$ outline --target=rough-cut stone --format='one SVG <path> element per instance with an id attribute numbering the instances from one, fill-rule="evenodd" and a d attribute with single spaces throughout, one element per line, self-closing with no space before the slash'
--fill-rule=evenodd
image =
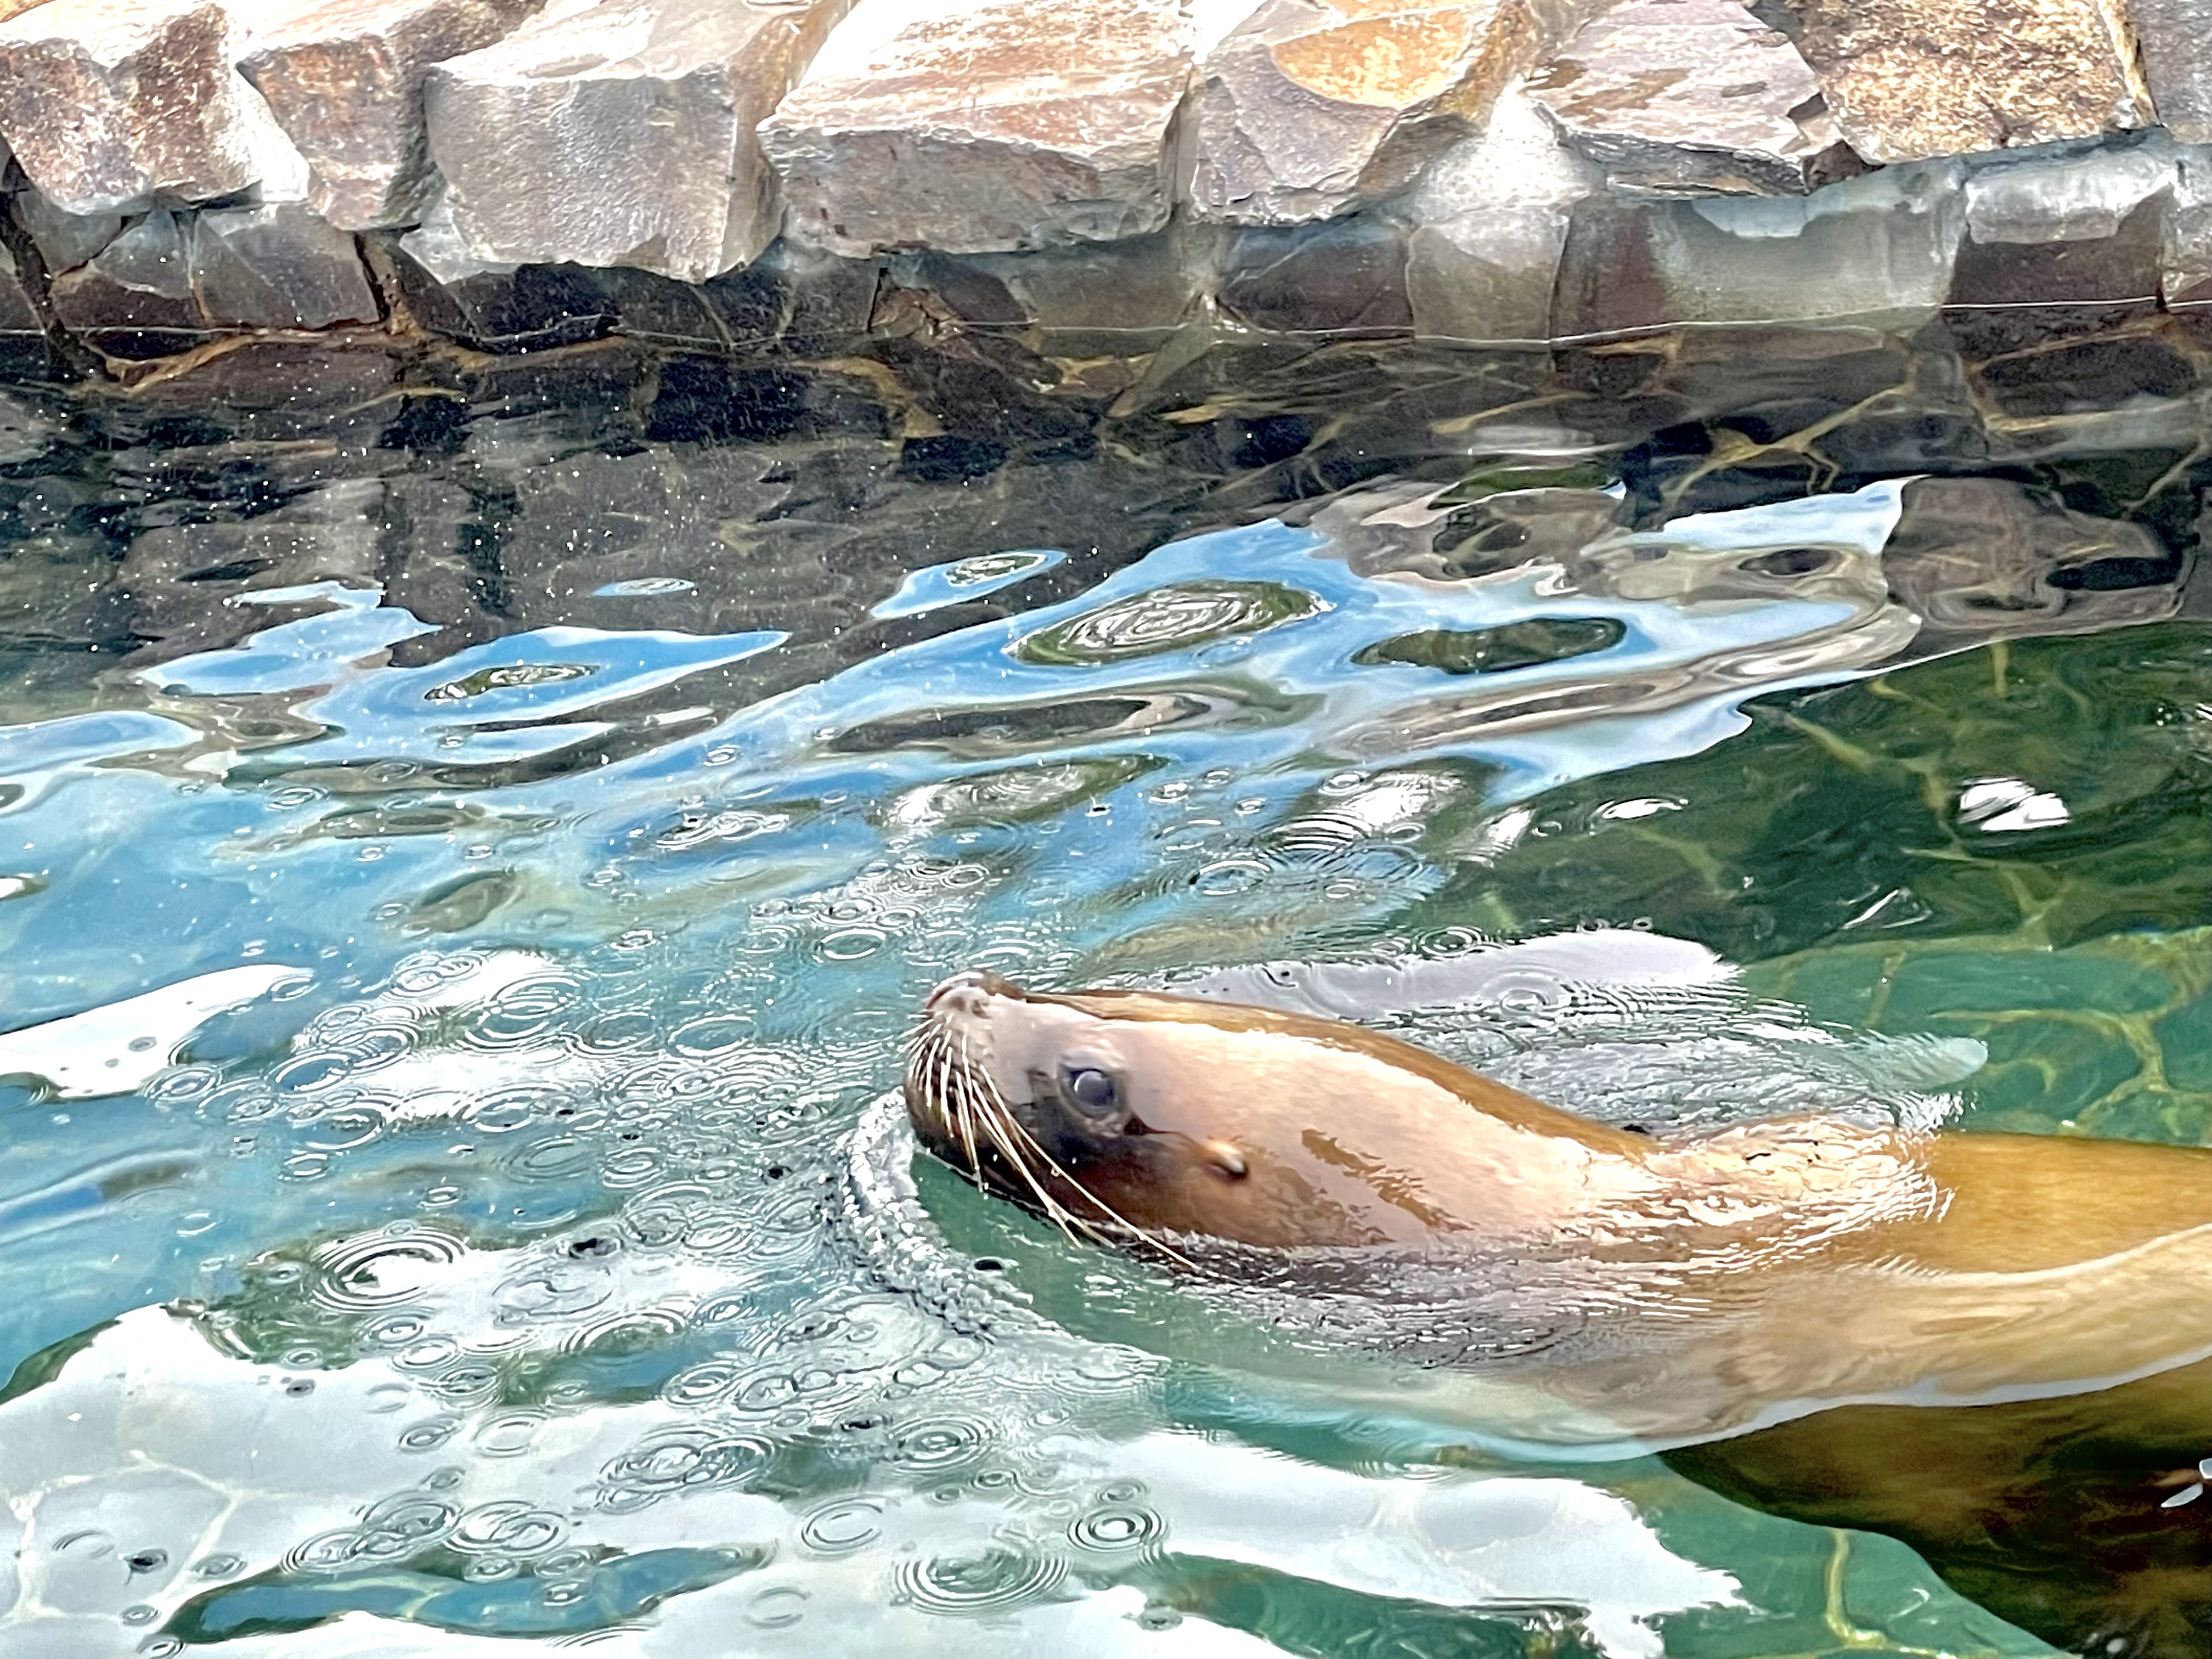
<path id="1" fill-rule="evenodd" d="M 446 179 L 458 228 L 475 253 L 487 261 L 631 266 L 689 281 L 700 281 L 757 258 L 778 229 L 775 184 L 755 137 L 757 125 L 791 86 L 849 0 L 608 0 L 599 4 L 562 3 L 538 15 L 496 45 L 437 64 L 425 80 L 425 111 L 432 155 Z"/>
<path id="2" fill-rule="evenodd" d="M 1428 161 L 1480 125 L 1504 85 L 1528 66 L 1538 47 L 1538 25 L 1522 0 L 1268 0 L 1251 19 L 1226 35 L 1206 58 L 1192 112 L 1196 155 L 1190 195 L 1199 216 L 1241 223 L 1293 223 L 1328 217 L 1404 187 Z"/>
<path id="3" fill-rule="evenodd" d="M 84 264 L 111 243 L 124 227 L 124 215 L 112 212 L 89 215 L 70 214 L 55 206 L 40 191 L 31 185 L 15 193 L 10 205 L 16 222 L 32 238 L 49 273 L 58 273 Z"/>
<path id="4" fill-rule="evenodd" d="M 1474 341 L 1536 340 L 1549 334 L 1554 289 L 1574 206 L 1604 189 L 1603 173 L 1580 153 L 1565 145 L 1526 93 L 1516 86 L 1500 95 L 1482 135 L 1462 143 L 1432 167 L 1403 206 L 1410 226 L 1407 284 L 1415 331 L 1425 337 Z"/>
<path id="5" fill-rule="evenodd" d="M 1290 334 L 1389 336 L 1412 331 L 1413 316 L 1407 289 L 1407 246 L 1397 228 L 1377 217 L 1360 216 L 1301 227 L 1248 227 L 1233 233 L 1223 256 L 1216 285 L 1216 301 L 1224 316 L 1254 329 Z"/>
<path id="6" fill-rule="evenodd" d="M 1583 27 L 1529 83 L 1531 94 L 1577 147 L 1604 166 L 1617 189 L 1653 195 L 1801 193 L 1861 169 L 1829 117 L 1813 73 L 1785 35 L 1764 25 L 1735 0 L 1632 0 Z"/>
<path id="7" fill-rule="evenodd" d="M 311 204 L 325 220 L 345 229 L 359 229 L 415 223 L 434 177 L 422 119 L 422 82 L 432 64 L 495 43 L 544 0 L 295 0 L 279 15 L 258 21 L 251 50 L 239 65 L 312 167 Z"/>
<path id="8" fill-rule="evenodd" d="M 1844 137 L 1861 156 L 1877 164 L 2041 143 L 2144 124 L 2152 119 L 2148 93 L 2136 76 L 2116 0 L 1783 0 L 1799 21 L 1798 46 L 1814 69 Z"/>
<path id="9" fill-rule="evenodd" d="M 849 256 L 914 247 L 962 253 L 1009 252 L 1151 234 L 1163 227 L 1172 204 L 1176 168 L 1170 136 L 1191 72 L 1191 27 L 1176 0 L 862 0 L 797 88 L 761 130 L 762 140 L 783 179 L 795 234 Z"/>
<path id="10" fill-rule="evenodd" d="M 189 241 L 189 269 L 194 294 L 210 322 L 223 325 L 318 329 L 344 322 L 374 322 L 379 312 L 352 234 L 333 228 L 302 204 L 279 204 L 198 213 L 191 222 Z"/>
<path id="11" fill-rule="evenodd" d="M 1976 243 L 2033 244 L 2097 240 L 2113 237 L 2127 217 L 2148 199 L 2176 187 L 2178 155 L 2172 146 L 2153 135 L 2126 148 L 2104 148 L 2080 155 L 2010 161 L 1979 168 L 1967 181 L 1966 191 L 1968 230 Z"/>
<path id="12" fill-rule="evenodd" d="M 106 353 L 126 357 L 150 357 L 190 345 L 207 337 L 206 323 L 193 295 L 186 234 L 176 215 L 157 210 L 139 220 L 88 264 L 54 279 L 50 292 L 58 320 Z"/>
<path id="13" fill-rule="evenodd" d="M 41 324 L 21 282 L 14 258 L 3 246 L 0 246 L 0 340 L 7 337 L 42 337 Z M 0 356 L 5 356 L 4 348 L 0 348 Z"/>
<path id="14" fill-rule="evenodd" d="M 2179 156 L 2175 194 L 2164 230 L 2160 262 L 2160 293 L 2166 307 L 2195 309 L 2212 301 L 2212 153 L 2192 149 Z"/>
<path id="15" fill-rule="evenodd" d="M 2178 157 L 2161 137 L 2154 135 L 2127 149 L 2104 148 L 2075 156 L 2038 158 L 1982 168 L 1966 187 L 1967 229 L 1950 301 L 1965 307 L 2075 307 L 2072 319 L 2011 317 L 2002 311 L 1961 314 L 1952 320 L 1954 335 L 1972 334 L 1988 350 L 2004 349 L 2028 331 L 2100 327 L 2121 313 L 2148 311 L 2157 302 L 2167 205 L 2178 181 Z"/>
<path id="16" fill-rule="evenodd" d="M 50 0 L 0 24 L 0 125 L 28 177 L 64 211 L 89 215 L 125 208 L 156 194 L 188 200 L 219 198 L 256 183 L 261 169 L 252 94 L 232 65 L 235 30 L 222 0 Z"/>
<path id="17" fill-rule="evenodd" d="M 1932 317 L 1954 291 L 1965 222 L 1958 162 L 1893 167 L 1831 185 L 1808 197 L 1732 198 L 1637 204 L 1595 198 L 1578 210 L 1563 264 L 1553 331 L 1566 337 L 1674 324 L 1866 321 L 1900 326 Z"/>
<path id="18" fill-rule="evenodd" d="M 2212 143 L 2212 0 L 2125 0 L 2144 76 L 2160 121 L 2178 139 L 2189 145 Z"/>

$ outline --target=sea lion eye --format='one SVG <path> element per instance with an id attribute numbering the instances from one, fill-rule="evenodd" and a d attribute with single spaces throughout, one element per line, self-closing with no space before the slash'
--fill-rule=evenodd
<path id="1" fill-rule="evenodd" d="M 1075 1107 L 1088 1115 L 1103 1118 L 1110 1115 L 1119 1107 L 1119 1089 L 1112 1075 L 1095 1067 L 1071 1066 L 1066 1071 L 1063 1080 L 1066 1095 Z"/>

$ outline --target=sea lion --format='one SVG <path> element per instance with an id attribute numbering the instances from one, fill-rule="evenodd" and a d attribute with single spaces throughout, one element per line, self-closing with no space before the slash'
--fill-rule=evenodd
<path id="1" fill-rule="evenodd" d="M 2212 1496 L 2181 1504 L 2212 1443 L 2212 1150 L 2039 1136 L 1917 1132 L 1808 1115 L 1656 1135 L 1582 1120 L 1385 1035 L 1323 1018 L 1132 990 L 1042 994 L 974 971 L 949 978 L 928 997 L 904 1082 L 908 1114 L 923 1144 L 976 1185 L 1101 1242 L 1155 1251 L 1184 1268 L 1265 1262 L 1276 1278 L 1387 1298 L 1404 1276 L 1467 1286 L 1468 1305 L 1549 1304 L 1563 1335 L 1502 1346 L 1491 1363 L 1564 1407 L 1562 1438 L 1596 1423 L 1654 1449 L 1705 1485 L 1778 1512 L 1905 1536 L 1968 1595 L 2052 1640 L 2118 1653 L 2212 1655 Z"/>

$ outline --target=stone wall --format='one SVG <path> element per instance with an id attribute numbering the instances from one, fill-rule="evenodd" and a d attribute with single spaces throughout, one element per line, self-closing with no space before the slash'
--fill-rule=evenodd
<path id="1" fill-rule="evenodd" d="M 2212 305 L 2212 1 L 2209 0 L 0 0 L 0 136 L 10 150 L 0 231 L 0 373 L 137 379 L 234 341 L 327 333 L 511 355 L 620 334 L 711 351 L 835 354 L 854 341 L 997 331 L 1060 361 L 1169 356 L 1224 338 L 1288 336 L 1542 342 L 1683 325 L 1990 317 L 2023 305 L 2097 320 Z"/>

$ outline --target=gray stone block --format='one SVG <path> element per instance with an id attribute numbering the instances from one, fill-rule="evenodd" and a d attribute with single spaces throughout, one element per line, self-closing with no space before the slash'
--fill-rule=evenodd
<path id="1" fill-rule="evenodd" d="M 379 311 L 353 235 L 328 224 L 302 204 L 278 204 L 198 213 L 189 228 L 189 267 L 192 289 L 210 322 L 228 326 L 319 329 L 345 322 L 374 323 Z"/>
<path id="2" fill-rule="evenodd" d="M 230 196 L 258 182 L 262 169 L 263 111 L 233 66 L 235 34 L 231 15 L 221 0 L 51 0 L 0 23 L 0 126 L 29 178 L 64 211 L 88 215 L 127 209 L 156 195 L 186 201 Z"/>
<path id="3" fill-rule="evenodd" d="M 1536 56 L 1539 24 L 1521 0 L 1269 0 L 1251 19 L 1231 32 L 1206 57 L 1190 118 L 1196 130 L 1191 204 L 1198 216 L 1239 223 L 1294 223 L 1333 216 L 1399 191 L 1442 151 L 1480 126 L 1498 94 Z"/>
<path id="4" fill-rule="evenodd" d="M 267 100 L 275 118 L 312 167 L 310 202 L 325 220 L 346 230 L 407 225 L 417 221 L 434 179 L 422 114 L 422 81 L 435 63 L 490 46 L 538 7 L 543 0 L 295 0 L 282 14 L 258 21 L 240 70 Z"/>
<path id="5" fill-rule="evenodd" d="M 2212 143 L 2212 0 L 2126 0 L 2126 9 L 2136 39 L 2138 54 L 2159 121 L 2181 142 L 2191 144 Z"/>
<path id="6" fill-rule="evenodd" d="M 1170 141 L 1190 74 L 1191 30 L 1178 0 L 862 0 L 804 79 L 762 128 L 761 138 L 785 185 L 793 234 L 848 256 L 920 247 L 958 253 L 1009 252 L 1146 234 L 1165 224 L 1173 199 L 1177 164 Z"/>
<path id="7" fill-rule="evenodd" d="M 849 0 L 569 0 L 535 16 L 496 45 L 435 65 L 423 82 L 430 153 L 446 179 L 457 230 L 477 258 L 492 263 L 558 263 L 633 267 L 699 282 L 755 258 L 775 234 L 780 213 L 774 181 L 755 131 L 797 77 Z"/>
<path id="8" fill-rule="evenodd" d="M 1530 94 L 1580 149 L 1605 166 L 1615 187 L 1651 195 L 1800 193 L 1864 169 L 1841 140 L 1810 68 L 1785 35 L 1764 25 L 1735 0 L 1632 0 L 1583 27 L 1529 82 Z"/>
<path id="9" fill-rule="evenodd" d="M 15 193 L 9 205 L 17 224 L 31 237 L 50 273 L 58 273 L 82 265 L 107 246 L 122 230 L 125 216 L 117 212 L 81 215 L 69 213 L 58 208 L 33 185 Z"/>

